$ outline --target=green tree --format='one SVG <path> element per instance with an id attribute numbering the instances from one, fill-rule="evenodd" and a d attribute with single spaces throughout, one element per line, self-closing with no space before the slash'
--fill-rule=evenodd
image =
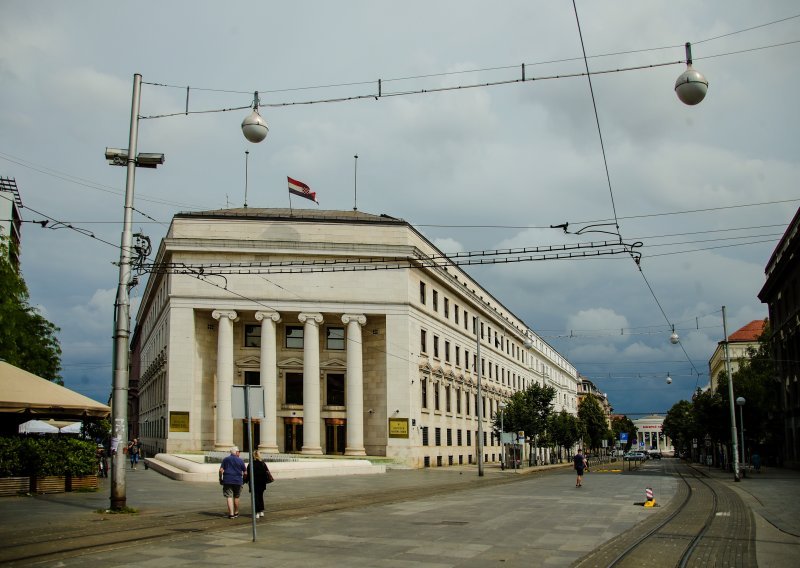
<path id="1" fill-rule="evenodd" d="M 577 442 L 583 438 L 585 434 L 585 429 L 583 423 L 575 416 L 562 409 L 560 413 L 552 415 L 548 423 L 548 432 L 551 443 L 557 446 L 557 454 L 561 459 L 561 448 L 570 448 Z"/>
<path id="2" fill-rule="evenodd" d="M 46 379 L 63 384 L 60 374 L 61 366 L 60 362 L 61 350 L 57 336 L 58 328 L 40 314 L 38 310 L 30 305 L 28 289 L 20 273 L 9 261 L 8 245 L 5 239 L 0 239 L 0 317 L 0 359 Z"/>
<path id="3" fill-rule="evenodd" d="M 524 390 L 515 392 L 506 402 L 506 407 L 502 410 L 502 420 L 500 411 L 496 412 L 493 418 L 493 426 L 496 432 L 501 432 L 501 422 L 504 432 L 513 432 L 524 431 L 532 446 L 536 438 L 540 439 L 547 429 L 548 418 L 552 413 L 554 400 L 556 393 L 554 388 L 533 383 Z"/>
<path id="4" fill-rule="evenodd" d="M 585 445 L 593 450 L 597 450 L 601 445 L 603 439 L 607 437 L 608 427 L 602 407 L 596 396 L 588 393 L 580 402 L 578 410 L 578 416 L 585 429 Z"/>
<path id="5" fill-rule="evenodd" d="M 629 449 L 633 441 L 637 439 L 637 429 L 632 421 L 626 416 L 619 416 L 612 418 L 611 430 L 612 434 L 612 446 L 614 441 L 620 440 L 620 433 L 627 433 L 627 441 L 626 446 L 622 449 L 626 451 Z"/>
<path id="6" fill-rule="evenodd" d="M 692 402 L 681 400 L 673 405 L 667 413 L 663 423 L 663 430 L 665 435 L 672 439 L 674 447 L 680 450 L 687 450 L 691 448 L 692 439 L 700 437 L 699 432 L 695 419 L 695 414 Z"/>

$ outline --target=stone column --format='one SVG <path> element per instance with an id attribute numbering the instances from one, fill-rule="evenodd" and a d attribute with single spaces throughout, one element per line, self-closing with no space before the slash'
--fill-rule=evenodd
<path id="1" fill-rule="evenodd" d="M 323 321 L 322 315 L 318 313 L 300 313 L 298 317 L 299 321 L 304 324 L 304 345 L 303 352 L 304 356 L 303 385 L 303 445 L 300 453 L 318 455 L 323 453 L 320 441 L 321 411 L 320 370 L 319 339 L 319 326 Z"/>
<path id="2" fill-rule="evenodd" d="M 213 318 L 219 321 L 218 328 L 218 337 L 216 383 L 215 449 L 222 450 L 230 448 L 233 444 L 233 422 L 231 400 L 231 394 L 233 383 L 233 322 L 237 320 L 237 312 L 230 310 L 216 310 L 211 313 Z"/>
<path id="3" fill-rule="evenodd" d="M 363 390 L 363 348 L 361 328 L 366 322 L 366 316 L 358 314 L 344 314 L 341 321 L 347 325 L 346 338 L 346 374 L 345 397 L 347 423 L 346 428 L 346 442 L 345 455 L 361 456 L 366 455 L 364 447 L 363 418 L 364 409 Z"/>
<path id="4" fill-rule="evenodd" d="M 260 375 L 264 396 L 264 405 L 265 415 L 260 425 L 260 439 L 259 450 L 266 453 L 278 453 L 277 436 L 277 411 L 278 407 L 277 398 L 278 394 L 277 383 L 277 348 L 276 325 L 282 320 L 277 312 L 266 312 L 260 311 L 255 314 L 256 320 L 261 322 Z"/>

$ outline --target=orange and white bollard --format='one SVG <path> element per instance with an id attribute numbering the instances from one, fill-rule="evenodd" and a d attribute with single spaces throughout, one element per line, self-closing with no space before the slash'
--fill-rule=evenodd
<path id="1" fill-rule="evenodd" d="M 648 487 L 647 489 L 646 487 L 646 501 L 644 504 L 645 507 L 652 507 L 656 506 L 656 502 L 654 498 L 653 488 Z"/>

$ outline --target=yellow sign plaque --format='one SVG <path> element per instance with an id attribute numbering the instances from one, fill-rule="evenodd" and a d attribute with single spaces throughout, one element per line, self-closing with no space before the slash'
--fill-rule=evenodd
<path id="1" fill-rule="evenodd" d="M 189 423 L 190 412 L 175 412 L 171 411 L 170 413 L 169 428 L 170 432 L 190 432 Z"/>
<path id="2" fill-rule="evenodd" d="M 389 418 L 389 438 L 409 438 L 409 427 L 408 418 Z"/>

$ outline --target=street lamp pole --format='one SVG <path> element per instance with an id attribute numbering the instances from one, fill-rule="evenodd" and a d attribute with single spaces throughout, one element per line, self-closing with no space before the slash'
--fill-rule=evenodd
<path id="1" fill-rule="evenodd" d="M 723 304 L 722 312 L 724 339 L 724 347 L 726 371 L 728 378 L 728 387 L 731 427 L 731 435 L 733 467 L 734 471 L 734 481 L 737 482 L 741 481 L 739 467 L 737 441 L 737 431 L 735 415 L 733 381 L 730 360 L 728 336 L 727 332 L 726 309 Z"/>
<path id="2" fill-rule="evenodd" d="M 746 462 L 745 444 L 744 437 L 743 408 L 746 402 L 745 398 L 740 396 L 741 397 L 737 397 L 736 402 L 739 407 L 740 411 L 741 443 L 741 463 L 743 466 Z"/>
<path id="3" fill-rule="evenodd" d="M 506 449 L 504 439 L 504 409 L 507 405 L 501 401 L 498 406 L 500 411 L 501 422 L 501 426 L 500 439 L 502 455 L 501 454 L 502 465 L 501 469 L 504 469 L 506 465 Z"/>
<path id="4" fill-rule="evenodd" d="M 112 460 L 112 477 L 110 503 L 111 509 L 120 509 L 126 507 L 125 461 L 121 450 L 127 439 L 128 422 L 127 417 L 129 373 L 130 301 L 129 286 L 131 278 L 132 222 L 137 144 L 141 86 L 142 74 L 134 74 L 129 140 L 126 165 L 127 169 L 123 226 L 120 249 L 119 278 L 115 304 L 112 401 L 112 435 L 116 445 L 116 454 Z"/>

